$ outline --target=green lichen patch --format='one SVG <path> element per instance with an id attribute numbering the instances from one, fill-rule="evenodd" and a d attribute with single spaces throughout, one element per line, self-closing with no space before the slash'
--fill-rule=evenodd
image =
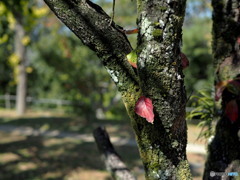
<path id="1" fill-rule="evenodd" d="M 162 11 L 166 11 L 168 8 L 169 7 L 163 6 L 159 6 L 159 10 Z"/>
<path id="2" fill-rule="evenodd" d="M 152 33 L 152 34 L 154 37 L 158 37 L 162 36 L 163 32 L 161 29 L 154 29 Z"/>
<path id="3" fill-rule="evenodd" d="M 188 163 L 187 160 L 184 160 L 182 161 L 178 164 L 176 173 L 177 177 L 177 180 L 191 180 L 192 178 L 190 171 L 190 168 Z"/>
<path id="4" fill-rule="evenodd" d="M 172 147 L 174 148 L 178 147 L 179 144 L 178 141 L 177 142 L 176 140 L 172 142 Z"/>

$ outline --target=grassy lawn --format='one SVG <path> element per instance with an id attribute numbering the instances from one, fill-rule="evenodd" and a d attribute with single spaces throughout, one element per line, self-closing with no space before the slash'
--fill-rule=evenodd
<path id="1" fill-rule="evenodd" d="M 85 142 L 71 138 L 59 138 L 32 136 L 25 136 L 17 134 L 13 132 L 5 133 L 0 131 L 0 180 L 55 180 L 59 179 L 70 180 L 109 180 L 111 179 L 110 175 L 106 171 L 96 146 L 94 142 Z M 18 127 L 22 126 L 26 126 L 42 130 L 57 130 L 67 132 L 72 132 L 82 134 L 88 134 L 91 136 L 93 130 L 100 125 L 105 126 L 110 136 L 129 138 L 133 139 L 134 137 L 129 121 L 100 120 L 92 122 L 89 122 L 84 119 L 76 117 L 70 117 L 60 114 L 53 114 L 46 112 L 29 112 L 23 117 L 17 117 L 13 111 L 0 110 L 0 125 L 13 125 Z M 121 146 L 119 145 L 115 147 L 117 151 L 122 157 L 124 161 L 136 176 L 140 180 L 144 180 L 144 174 L 137 147 L 127 146 Z M 197 143 L 196 138 L 200 129 L 193 125 L 189 125 L 189 132 L 191 135 L 189 139 L 192 143 Z M 196 162 L 203 163 L 205 156 L 194 154 L 188 154 L 188 158 L 190 162 Z M 196 172 L 194 173 L 195 179 L 200 179 L 202 171 L 202 167 Z"/>

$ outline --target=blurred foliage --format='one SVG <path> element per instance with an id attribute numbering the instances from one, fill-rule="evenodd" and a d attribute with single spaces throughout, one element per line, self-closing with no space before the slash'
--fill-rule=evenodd
<path id="1" fill-rule="evenodd" d="M 188 0 L 187 3 L 186 13 L 185 18 L 185 26 L 192 26 L 195 22 L 196 19 L 200 19 L 205 18 L 211 19 L 212 8 L 211 5 L 211 0 Z"/>
<path id="2" fill-rule="evenodd" d="M 196 92 L 200 89 L 206 88 L 209 86 L 213 86 L 214 77 L 213 60 L 211 48 L 211 42 L 212 36 L 211 31 L 212 27 L 211 12 L 211 0 L 189 0 L 187 4 L 186 13 L 183 29 L 183 46 L 182 50 L 186 55 L 190 61 L 190 65 L 185 71 L 185 81 L 186 89 L 189 94 L 192 92 Z"/>
<path id="3" fill-rule="evenodd" d="M 183 51 L 186 55 L 188 58 L 190 62 L 190 66 L 185 70 L 185 83 L 187 91 L 188 92 L 194 91 L 195 92 L 198 90 L 208 86 L 211 84 L 213 85 L 214 76 L 213 75 L 214 70 L 212 65 L 213 59 L 211 53 L 211 20 L 208 18 L 199 18 L 194 20 L 195 21 L 194 25 L 188 26 L 184 26 L 183 33 Z"/>
<path id="4" fill-rule="evenodd" d="M 75 108 L 69 110 L 76 113 L 86 114 L 88 119 L 94 118 L 97 109 L 101 109 L 102 111 L 115 104 L 111 104 L 116 95 L 116 89 L 109 76 L 94 53 L 84 46 L 82 44 L 74 35 L 66 30 L 65 27 L 60 28 L 60 33 L 58 28 L 53 28 L 52 27 L 47 30 L 44 28 L 40 33 L 39 39 L 32 48 L 32 65 L 34 70 L 32 74 L 34 79 L 38 78 L 38 81 L 32 81 L 30 92 L 33 96 L 48 98 L 55 98 L 71 100 L 77 103 L 76 104 Z"/>
<path id="5" fill-rule="evenodd" d="M 116 0 L 115 7 L 115 9 L 114 22 L 120 26 L 127 30 L 137 28 L 136 22 L 137 16 L 137 4 L 136 0 L 124 0 L 118 1 Z M 112 17 L 113 10 L 112 12 L 112 10 L 113 2 L 108 0 L 99 0 L 95 2 L 101 6 L 110 17 Z M 131 34 L 133 35 L 129 35 L 128 38 L 133 48 L 136 48 L 137 38 L 137 34 Z"/>
<path id="6" fill-rule="evenodd" d="M 46 15 L 49 11 L 47 7 L 43 7 L 38 1 L 31 0 L 31 1 L 27 0 L 13 1 L 2 0 L 0 3 L 0 22 L 1 20 L 0 29 L 0 51 L 2 51 L 1 55 L 1 68 L 0 74 L 3 74 L 0 77 L 0 85 L 1 83 L 0 93 L 2 94 L 6 93 L 11 94 L 15 94 L 16 85 L 17 81 L 17 74 L 18 70 L 17 67 L 19 63 L 19 58 L 14 52 L 14 41 L 15 27 L 16 21 L 20 22 L 24 27 L 24 31 L 27 33 L 21 41 L 24 46 L 31 46 L 31 38 L 30 36 L 39 21 L 40 18 Z M 31 71 L 31 67 L 26 67 L 26 70 L 29 74 Z"/>
<path id="7" fill-rule="evenodd" d="M 10 27 L 10 14 L 7 8 L 3 2 L 0 2 L 0 22 L 1 20 L 0 27 L 0 56 L 1 54 L 0 63 L 0 93 L 2 94 L 6 92 L 10 91 L 11 87 L 9 83 L 11 78 L 12 78 L 12 71 L 8 62 L 8 58 L 11 54 L 12 50 L 12 46 L 10 44 L 14 43 L 13 42 L 13 34 L 14 34 Z"/>
<path id="8" fill-rule="evenodd" d="M 214 100 L 212 96 L 211 97 L 212 92 L 209 88 L 209 90 L 202 90 L 198 91 L 198 94 L 196 95 L 191 96 L 191 100 L 193 100 L 193 102 L 190 106 L 194 108 L 188 113 L 186 118 L 189 120 L 191 120 L 195 119 L 199 120 L 198 126 L 202 128 L 202 129 L 199 135 L 199 138 L 205 138 L 207 139 L 213 135 L 214 135 L 214 128 L 213 124 L 214 114 Z"/>
<path id="9" fill-rule="evenodd" d="M 215 110 L 214 109 L 215 104 L 214 102 L 214 98 L 212 97 L 214 81 L 214 72 L 212 52 L 211 45 L 212 36 L 211 31 L 212 27 L 211 12 L 211 0 L 189 0 L 187 6 L 185 20 L 183 28 L 183 51 L 186 55 L 190 62 L 190 66 L 184 71 L 185 77 L 185 81 L 186 89 L 188 94 L 193 94 L 188 102 L 187 106 L 193 108 L 187 115 L 187 120 L 197 120 L 198 124 L 202 129 L 199 135 L 199 138 L 208 138 L 214 134 L 214 123 L 213 119 Z"/>

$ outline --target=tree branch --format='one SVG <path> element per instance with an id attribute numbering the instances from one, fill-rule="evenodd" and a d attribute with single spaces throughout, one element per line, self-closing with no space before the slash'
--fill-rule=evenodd
<path id="1" fill-rule="evenodd" d="M 110 141 L 108 134 L 104 128 L 100 127 L 98 127 L 98 128 L 94 130 L 93 134 L 99 150 L 102 155 L 103 158 L 108 171 L 111 173 L 114 179 L 123 180 L 136 180 L 136 179 L 131 173 L 124 163 L 123 161 L 122 163 L 121 157 L 118 155 Z"/>
<path id="2" fill-rule="evenodd" d="M 113 21 L 110 25 L 111 18 L 104 12 L 102 8 L 88 0 L 44 0 L 45 2 L 61 21 L 82 40 L 82 42 L 94 51 L 102 61 L 103 64 L 107 69 L 112 78 L 118 87 L 119 91 L 122 92 L 127 91 L 127 85 L 138 85 L 138 78 L 132 67 L 128 62 L 125 56 L 133 50 L 126 36 L 121 30 L 122 29 L 119 25 L 118 27 Z"/>

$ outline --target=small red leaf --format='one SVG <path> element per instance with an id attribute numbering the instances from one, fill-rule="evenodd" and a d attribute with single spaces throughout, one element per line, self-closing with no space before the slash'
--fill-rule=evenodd
<path id="1" fill-rule="evenodd" d="M 128 62 L 135 68 L 137 68 L 137 64 L 133 62 L 129 61 Z"/>
<path id="2" fill-rule="evenodd" d="M 225 113 L 227 117 L 232 121 L 230 122 L 235 122 L 237 120 L 238 116 L 238 106 L 236 100 L 232 100 L 230 101 L 226 104 Z"/>
<path id="3" fill-rule="evenodd" d="M 124 30 L 125 34 L 133 34 L 138 33 L 138 29 L 136 28 L 137 29 L 128 30 Z"/>
<path id="4" fill-rule="evenodd" d="M 153 124 L 154 120 L 153 106 L 152 101 L 152 100 L 143 96 L 139 98 L 135 106 L 135 113 L 144 118 L 146 118 L 146 119 L 148 122 Z"/>
<path id="5" fill-rule="evenodd" d="M 189 61 L 185 54 L 183 53 L 180 54 L 181 58 L 181 62 L 183 69 L 187 68 L 189 65 Z"/>
<path id="6" fill-rule="evenodd" d="M 240 36 L 238 36 L 237 38 L 237 42 L 240 46 Z"/>

